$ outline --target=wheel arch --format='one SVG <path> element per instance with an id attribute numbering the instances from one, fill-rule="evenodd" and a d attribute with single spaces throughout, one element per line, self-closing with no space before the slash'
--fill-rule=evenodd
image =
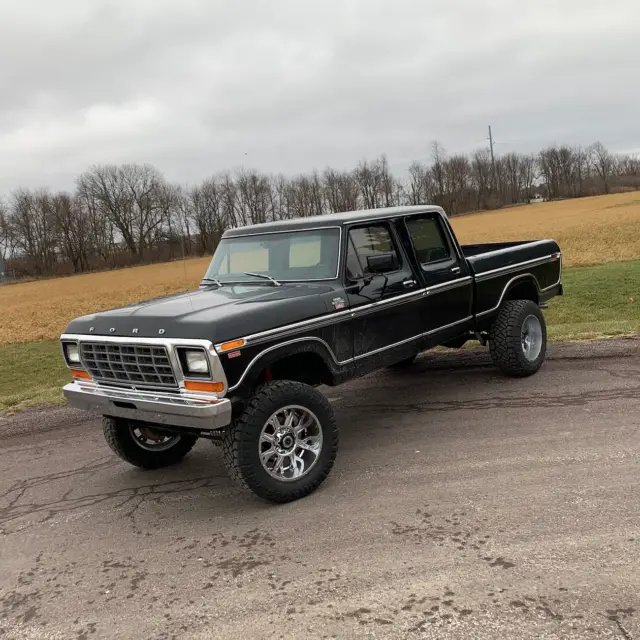
<path id="1" fill-rule="evenodd" d="M 541 292 L 537 278 L 531 273 L 526 273 L 515 276 L 508 281 L 503 288 L 498 301 L 497 305 L 489 310 L 482 312 L 476 316 L 476 328 L 480 331 L 485 331 L 489 329 L 498 316 L 504 302 L 519 299 L 531 301 L 539 305 L 541 300 Z"/>
<path id="2" fill-rule="evenodd" d="M 536 278 L 530 274 L 523 274 L 522 276 L 511 281 L 508 284 L 501 299 L 500 304 L 508 300 L 529 300 L 537 304 L 540 302 L 540 289 Z"/>
<path id="3" fill-rule="evenodd" d="M 236 384 L 228 391 L 238 393 L 252 389 L 262 382 L 283 379 L 296 381 L 311 385 L 325 384 L 331 386 L 335 385 L 338 372 L 340 366 L 328 344 L 320 338 L 308 336 L 268 347 L 255 356 L 249 364 Z"/>

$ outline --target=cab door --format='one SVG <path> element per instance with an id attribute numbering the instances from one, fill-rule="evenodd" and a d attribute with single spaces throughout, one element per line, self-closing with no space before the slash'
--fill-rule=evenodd
<path id="1" fill-rule="evenodd" d="M 356 369 L 358 373 L 369 371 L 410 356 L 418 352 L 422 330 L 421 299 L 423 294 L 421 284 L 399 242 L 393 222 L 376 222 L 347 227 L 346 291 L 352 315 L 351 321 Z"/>
<path id="2" fill-rule="evenodd" d="M 462 335 L 472 328 L 472 307 L 473 281 L 466 262 L 460 253 L 448 227 L 439 213 L 433 212 L 404 218 L 404 228 L 412 250 L 414 263 L 419 270 L 419 275 L 425 288 L 425 294 L 421 309 L 423 330 L 425 335 L 425 347 L 440 344 L 451 338 Z"/>

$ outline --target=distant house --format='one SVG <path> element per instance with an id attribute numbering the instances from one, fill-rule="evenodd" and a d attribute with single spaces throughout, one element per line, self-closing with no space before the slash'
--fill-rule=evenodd
<path id="1" fill-rule="evenodd" d="M 545 200 L 544 196 L 542 194 L 535 192 L 529 200 L 529 203 L 537 203 L 544 202 Z"/>

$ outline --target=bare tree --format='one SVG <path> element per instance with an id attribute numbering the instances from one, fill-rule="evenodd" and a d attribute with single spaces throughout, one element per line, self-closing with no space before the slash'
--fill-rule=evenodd
<path id="1" fill-rule="evenodd" d="M 162 210 L 159 204 L 159 197 L 164 181 L 159 171 L 150 165 L 125 164 L 120 166 L 112 165 L 94 166 L 78 178 L 77 187 L 84 200 L 93 202 L 100 213 L 109 219 L 121 235 L 124 242 L 131 255 L 140 259 L 145 249 L 151 242 L 154 235 L 163 222 Z"/>
<path id="2" fill-rule="evenodd" d="M 369 209 L 377 208 L 381 206 L 380 193 L 381 192 L 377 168 L 375 162 L 371 163 L 362 160 L 355 171 L 355 176 L 360 192 L 364 208 Z"/>
<path id="3" fill-rule="evenodd" d="M 190 255 L 192 251 L 193 211 L 192 204 L 187 190 L 180 185 L 172 185 L 175 201 L 175 205 L 172 214 L 173 225 L 183 242 L 184 250 L 185 255 Z"/>
<path id="4" fill-rule="evenodd" d="M 618 167 L 618 175 L 623 176 L 636 177 L 640 176 L 640 156 L 634 156 L 624 155 L 619 158 Z"/>
<path id="5" fill-rule="evenodd" d="M 236 209 L 239 225 L 258 224 L 273 220 L 271 189 L 269 177 L 254 170 L 241 169 L 235 176 L 237 204 Z"/>
<path id="6" fill-rule="evenodd" d="M 74 201 L 76 206 L 80 211 L 87 224 L 90 247 L 89 254 L 101 259 L 104 264 L 112 267 L 116 266 L 115 256 L 118 248 L 115 237 L 116 233 L 115 226 L 110 218 L 103 214 L 98 202 L 92 193 L 78 187 Z"/>
<path id="7" fill-rule="evenodd" d="M 435 184 L 429 166 L 416 162 L 411 163 L 408 170 L 409 176 L 409 181 L 407 189 L 407 200 L 409 204 L 414 205 L 425 204 L 434 202 Z"/>
<path id="8" fill-rule="evenodd" d="M 531 154 L 521 156 L 520 171 L 520 179 L 525 199 L 530 199 L 533 195 L 533 188 L 538 176 L 537 171 L 536 157 L 532 154 Z"/>
<path id="9" fill-rule="evenodd" d="M 221 176 L 214 176 L 205 180 L 201 184 L 189 190 L 188 195 L 190 208 L 198 238 L 200 253 L 212 253 L 217 245 L 225 229 L 234 225 L 235 217 L 235 203 L 236 197 L 234 184 L 228 174 Z"/>
<path id="10" fill-rule="evenodd" d="M 386 155 L 383 154 L 377 161 L 377 170 L 379 177 L 380 186 L 382 193 L 382 199 L 385 207 L 395 206 L 400 204 L 400 197 L 401 191 L 399 182 L 393 175 L 390 170 Z"/>
<path id="11" fill-rule="evenodd" d="M 492 163 L 490 154 L 487 149 L 481 149 L 474 152 L 472 157 L 471 172 L 471 179 L 474 189 L 476 197 L 476 203 L 475 208 L 479 210 L 490 207 L 490 199 L 492 191 Z"/>
<path id="12" fill-rule="evenodd" d="M 326 212 L 323 186 L 319 176 L 316 172 L 309 176 L 302 175 L 288 182 L 289 195 L 287 199 L 290 217 L 306 217 L 314 215 L 321 215 Z"/>
<path id="13" fill-rule="evenodd" d="M 15 244 L 13 234 L 11 230 L 7 209 L 3 201 L 0 199 L 0 258 L 4 264 L 5 263 L 14 257 Z"/>
<path id="14" fill-rule="evenodd" d="M 445 184 L 445 196 L 448 209 L 453 216 L 469 208 L 469 201 L 472 200 L 469 188 L 471 170 L 468 158 L 464 155 L 459 154 L 446 159 L 442 162 Z"/>
<path id="15" fill-rule="evenodd" d="M 359 189 L 362 203 L 365 208 L 375 208 L 393 206 L 402 198 L 402 189 L 400 184 L 390 171 L 389 165 L 386 156 L 382 155 L 372 162 L 362 161 L 355 170 L 354 176 Z"/>
<path id="16" fill-rule="evenodd" d="M 591 147 L 591 152 L 596 172 L 602 182 L 605 194 L 610 193 L 610 179 L 613 173 L 615 159 L 600 142 L 596 142 Z"/>
<path id="17" fill-rule="evenodd" d="M 90 238 L 88 221 L 79 205 L 70 194 L 63 192 L 51 196 L 51 205 L 60 238 L 60 249 L 64 258 L 72 263 L 74 272 L 78 273 L 89 269 L 89 246 Z"/>
<path id="18" fill-rule="evenodd" d="M 225 230 L 230 227 L 334 212 L 395 205 L 432 203 L 442 205 L 452 214 L 516 203 L 530 198 L 535 188 L 545 190 L 549 198 L 562 198 L 640 188 L 640 157 L 613 155 L 599 142 L 588 148 L 552 145 L 531 156 L 511 152 L 496 158 L 494 166 L 488 150 L 482 149 L 470 155 L 447 155 L 440 142 L 432 142 L 430 163 L 412 162 L 404 179 L 394 174 L 385 155 L 363 161 L 351 172 L 329 168 L 292 177 L 267 175 L 252 169 L 221 173 L 188 188 L 167 183 L 157 169 L 149 165 L 96 165 L 78 177 L 75 193 L 50 193 L 47 189 L 32 190 L 18 189 L 0 210 L 0 257 L 18 273 L 44 275 L 118 266 L 147 259 L 161 260 L 196 251 L 201 254 L 213 252 Z"/>
<path id="19" fill-rule="evenodd" d="M 325 196 L 329 211 L 336 212 L 351 211 L 359 209 L 359 189 L 357 180 L 353 172 L 342 172 L 331 169 L 326 169 L 323 177 Z"/>
<path id="20" fill-rule="evenodd" d="M 45 275 L 52 272 L 56 259 L 57 231 L 51 196 L 45 188 L 34 191 L 22 189 L 13 193 L 11 204 L 10 226 L 17 250 L 28 259 L 27 272 L 36 275 Z"/>
<path id="21" fill-rule="evenodd" d="M 442 145 L 437 141 L 433 141 L 431 144 L 432 160 L 432 171 L 433 177 L 436 187 L 435 199 L 437 204 L 441 204 L 445 201 L 446 192 L 444 162 L 446 158 L 446 152 Z"/>

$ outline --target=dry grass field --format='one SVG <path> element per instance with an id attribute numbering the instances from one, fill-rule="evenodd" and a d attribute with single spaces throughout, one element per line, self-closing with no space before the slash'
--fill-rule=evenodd
<path id="1" fill-rule="evenodd" d="M 36 281 L 0 287 L 0 343 L 29 342 L 57 337 L 68 321 L 76 317 L 97 311 L 122 306 L 137 301 L 158 297 L 195 287 L 204 273 L 211 258 L 204 258 L 131 268 L 114 271 L 41 281 Z"/>
<path id="2" fill-rule="evenodd" d="M 557 239 L 562 249 L 564 266 L 575 266 L 599 264 L 613 261 L 630 260 L 640 258 L 640 192 L 627 193 L 529 205 L 453 218 L 453 225 L 457 236 L 462 244 L 549 238 Z"/>
<path id="3" fill-rule="evenodd" d="M 209 258 L 132 268 L 109 272 L 4 286 L 0 287 L 0 344 L 37 341 L 57 338 L 69 320 L 77 316 L 193 288 L 204 274 Z M 563 250 L 564 266 L 595 264 L 640 258 L 640 192 L 531 205 L 454 218 L 453 225 L 461 241 L 465 243 L 551 238 L 558 240 Z"/>

